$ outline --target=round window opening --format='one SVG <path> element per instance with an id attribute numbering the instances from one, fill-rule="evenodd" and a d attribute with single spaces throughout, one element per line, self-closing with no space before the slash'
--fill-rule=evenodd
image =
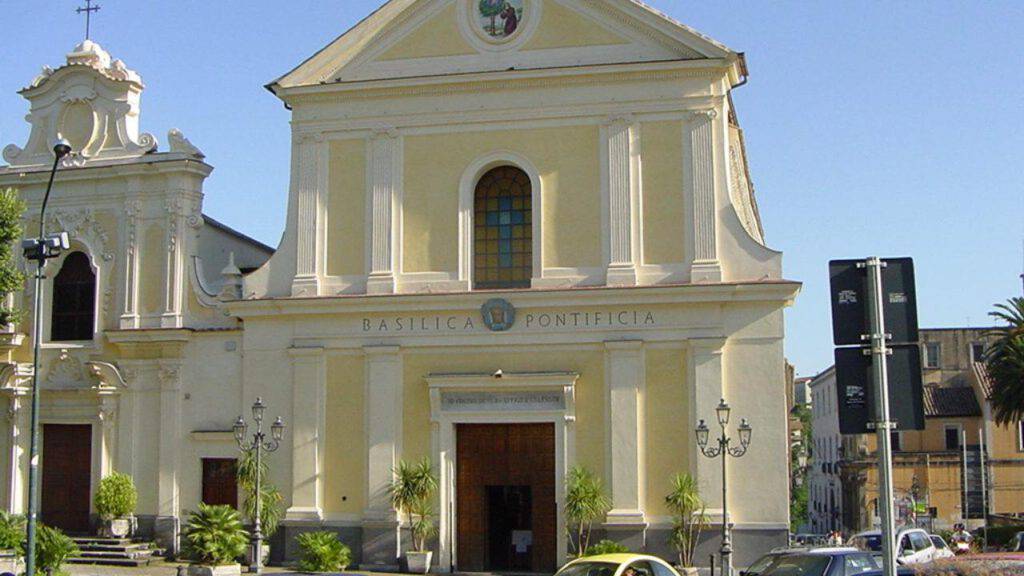
<path id="1" fill-rule="evenodd" d="M 525 26 L 524 17 L 529 17 L 525 4 L 526 0 L 472 0 L 474 5 L 473 18 L 476 30 L 485 40 L 495 43 L 503 43 L 515 37 Z"/>

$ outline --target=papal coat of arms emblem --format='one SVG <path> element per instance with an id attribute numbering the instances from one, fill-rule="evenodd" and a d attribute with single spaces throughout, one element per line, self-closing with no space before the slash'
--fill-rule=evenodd
<path id="1" fill-rule="evenodd" d="M 503 299 L 490 299 L 481 308 L 482 317 L 485 324 L 491 331 L 499 332 L 508 330 L 513 326 L 515 319 L 515 308 L 511 303 Z"/>
<path id="2" fill-rule="evenodd" d="M 522 26 L 525 9 L 524 4 L 525 0 L 477 0 L 478 3 L 476 13 L 478 24 L 486 37 L 494 41 L 501 41 L 513 37 Z"/>

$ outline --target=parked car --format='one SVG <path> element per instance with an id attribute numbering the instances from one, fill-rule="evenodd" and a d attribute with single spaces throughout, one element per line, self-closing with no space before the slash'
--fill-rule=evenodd
<path id="1" fill-rule="evenodd" d="M 1010 552 L 1024 552 L 1024 532 L 1018 532 L 1010 540 L 1005 547 L 1005 551 Z"/>
<path id="2" fill-rule="evenodd" d="M 929 536 L 936 550 L 932 560 L 946 559 L 955 557 L 955 553 L 953 551 L 941 536 L 933 534 L 929 535 Z"/>
<path id="3" fill-rule="evenodd" d="M 909 528 L 897 531 L 897 543 L 896 558 L 898 563 L 905 565 L 929 563 L 936 558 L 936 548 L 926 531 L 916 528 Z M 880 556 L 882 549 L 882 536 L 880 530 L 871 530 L 854 535 L 848 542 L 850 546 Z"/>
<path id="4" fill-rule="evenodd" d="M 740 572 L 740 576 L 791 576 L 795 574 L 802 576 L 859 576 L 877 571 L 880 567 L 877 559 L 871 553 L 847 547 L 842 548 L 819 548 L 799 550 L 774 550 L 757 561 L 746 570 Z"/>
<path id="5" fill-rule="evenodd" d="M 628 572 L 637 576 L 681 576 L 674 568 L 660 558 L 647 555 L 627 553 L 597 555 L 580 558 L 567 563 L 557 572 L 555 576 L 622 576 Z"/>

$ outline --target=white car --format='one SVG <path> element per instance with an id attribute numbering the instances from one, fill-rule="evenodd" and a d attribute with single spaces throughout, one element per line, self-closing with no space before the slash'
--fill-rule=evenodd
<path id="1" fill-rule="evenodd" d="M 896 556 L 898 564 L 908 565 L 929 563 L 937 558 L 937 549 L 926 531 L 915 528 L 898 530 L 896 538 L 897 545 Z M 859 533 L 849 540 L 849 545 L 859 549 L 879 554 L 882 550 L 882 536 L 880 530 L 872 530 Z"/>
<path id="2" fill-rule="evenodd" d="M 955 554 L 942 537 L 934 534 L 929 536 L 936 549 L 936 552 L 932 559 L 936 560 L 954 558 Z"/>

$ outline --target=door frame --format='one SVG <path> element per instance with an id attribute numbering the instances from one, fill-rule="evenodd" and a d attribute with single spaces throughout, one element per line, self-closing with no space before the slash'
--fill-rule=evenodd
<path id="1" fill-rule="evenodd" d="M 447 572 L 457 565 L 457 535 L 456 430 L 458 424 L 553 424 L 555 433 L 555 475 L 556 535 L 565 535 L 564 507 L 565 477 L 570 467 L 575 461 L 575 385 L 579 375 L 573 372 L 524 373 L 503 373 L 499 371 L 491 374 L 453 374 L 431 375 L 426 378 L 431 400 L 431 453 L 440 471 L 439 494 L 438 571 Z M 522 409 L 502 410 L 487 407 L 475 410 L 447 410 L 443 402 L 443 393 L 451 391 L 493 393 L 553 391 L 561 401 L 558 405 L 544 406 L 527 406 Z M 568 549 L 565 537 L 558 537 L 556 548 L 556 564 L 561 565 L 567 560 Z"/>

